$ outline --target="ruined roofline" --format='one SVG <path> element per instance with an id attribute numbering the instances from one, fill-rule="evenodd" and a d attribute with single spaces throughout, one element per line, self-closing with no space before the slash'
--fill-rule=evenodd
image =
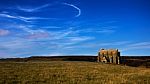
<path id="1" fill-rule="evenodd" d="M 118 51 L 118 49 L 107 49 L 101 48 L 99 51 L 99 52 L 103 50 L 106 51 Z"/>
<path id="2" fill-rule="evenodd" d="M 116 48 L 108 48 L 110 49 L 101 48 L 101 50 L 119 50 Z"/>

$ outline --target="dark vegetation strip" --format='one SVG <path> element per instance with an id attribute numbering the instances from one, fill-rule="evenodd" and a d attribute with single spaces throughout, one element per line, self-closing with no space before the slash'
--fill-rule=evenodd
<path id="1" fill-rule="evenodd" d="M 38 61 L 83 61 L 96 62 L 97 60 L 97 56 L 30 56 L 32 57 L 24 58 L 10 58 L 0 59 L 0 62 L 23 62 Z M 147 68 L 150 68 L 150 56 L 121 56 L 120 59 L 120 61 L 122 65 L 126 65 L 136 67 L 143 66 Z"/>

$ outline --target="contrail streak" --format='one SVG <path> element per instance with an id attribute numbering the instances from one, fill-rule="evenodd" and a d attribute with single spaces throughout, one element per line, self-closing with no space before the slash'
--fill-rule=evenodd
<path id="1" fill-rule="evenodd" d="M 63 3 L 65 5 L 70 6 L 76 9 L 77 11 L 78 9 L 78 14 L 74 17 L 79 17 L 81 14 L 81 9 L 74 5 L 73 4 Z"/>

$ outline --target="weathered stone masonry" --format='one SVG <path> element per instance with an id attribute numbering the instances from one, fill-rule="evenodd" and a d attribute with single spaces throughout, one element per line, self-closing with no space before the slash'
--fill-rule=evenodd
<path id="1" fill-rule="evenodd" d="M 101 49 L 98 53 L 97 62 L 111 63 L 116 64 L 120 64 L 120 51 L 119 53 L 118 49 L 108 49 L 110 50 Z"/>

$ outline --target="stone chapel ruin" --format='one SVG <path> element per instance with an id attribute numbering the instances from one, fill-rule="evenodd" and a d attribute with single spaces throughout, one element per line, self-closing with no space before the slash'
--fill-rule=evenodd
<path id="1" fill-rule="evenodd" d="M 108 49 L 110 50 L 101 49 L 98 53 L 97 62 L 110 63 L 116 64 L 120 64 L 120 51 L 119 53 L 118 49 Z"/>

